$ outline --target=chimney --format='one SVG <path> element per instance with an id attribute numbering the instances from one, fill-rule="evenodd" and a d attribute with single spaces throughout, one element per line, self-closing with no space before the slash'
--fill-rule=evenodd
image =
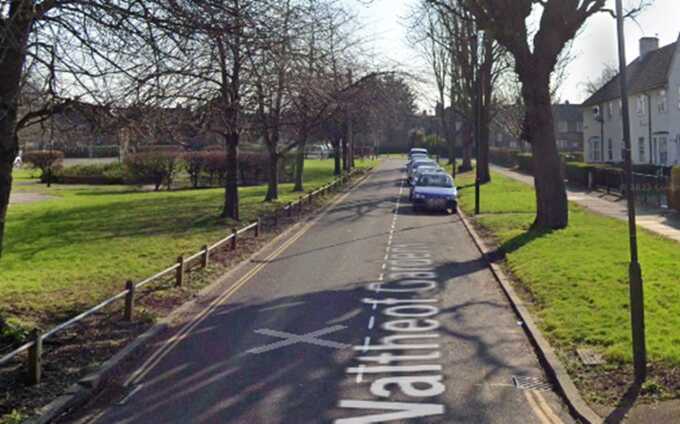
<path id="1" fill-rule="evenodd" d="M 659 37 L 644 37 L 640 39 L 640 58 L 644 58 L 647 54 L 659 48 Z"/>

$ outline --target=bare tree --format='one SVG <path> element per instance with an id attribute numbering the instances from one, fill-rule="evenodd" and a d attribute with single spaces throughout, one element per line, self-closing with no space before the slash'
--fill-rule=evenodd
<path id="1" fill-rule="evenodd" d="M 522 85 L 522 97 L 526 106 L 525 132 L 528 141 L 531 145 L 534 159 L 534 174 L 537 208 L 534 226 L 539 228 L 554 229 L 565 228 L 568 224 L 568 207 L 564 181 L 561 174 L 560 162 L 555 137 L 551 103 L 551 78 L 563 50 L 592 15 L 605 10 L 606 0 L 459 0 L 460 5 L 474 16 L 480 28 L 486 31 L 513 56 L 515 71 Z M 533 12 L 540 13 L 539 26 L 533 38 L 533 47 L 530 43 L 528 20 Z M 439 0 L 428 0 L 456 13 L 447 3 Z"/>

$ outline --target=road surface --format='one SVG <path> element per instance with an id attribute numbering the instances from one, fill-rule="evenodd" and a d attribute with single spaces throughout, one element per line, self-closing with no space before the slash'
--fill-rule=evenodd
<path id="1" fill-rule="evenodd" d="M 545 424 L 573 422 L 560 398 L 545 384 L 543 372 L 517 318 L 457 216 L 412 213 L 402 181 L 402 160 L 387 160 L 362 183 L 315 222 L 261 254 L 258 259 L 229 277 L 220 292 L 201 300 L 193 315 L 159 337 L 144 357 L 138 359 L 119 379 L 123 389 L 106 391 L 94 402 L 62 422 L 86 423 L 322 423 L 355 424 L 376 422 Z"/>

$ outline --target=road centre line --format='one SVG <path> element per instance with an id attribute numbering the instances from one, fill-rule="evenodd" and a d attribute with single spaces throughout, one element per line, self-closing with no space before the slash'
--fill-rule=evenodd
<path id="1" fill-rule="evenodd" d="M 369 179 L 366 178 L 353 187 L 347 192 L 332 202 L 327 208 L 311 221 L 303 226 L 299 231 L 284 242 L 257 265 L 249 271 L 223 293 L 215 299 L 190 321 L 185 324 L 175 335 L 163 343 L 163 345 L 157 350 L 124 382 L 124 387 L 135 383 L 144 377 L 159 364 L 162 359 L 169 353 L 184 339 L 184 335 L 190 332 L 209 316 L 214 310 L 246 284 L 261 270 L 274 259 L 280 255 L 289 247 L 305 234 L 329 212 L 337 205 L 344 201 L 348 197 L 359 187 Z"/>

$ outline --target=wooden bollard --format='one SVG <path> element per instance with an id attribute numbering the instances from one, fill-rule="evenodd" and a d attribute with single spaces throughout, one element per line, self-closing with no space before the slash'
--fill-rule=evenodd
<path id="1" fill-rule="evenodd" d="M 36 385 L 41 382 L 42 372 L 42 364 L 43 342 L 42 335 L 39 330 L 36 329 L 31 332 L 31 339 L 34 344 L 28 349 L 28 381 L 29 385 Z"/>
<path id="2" fill-rule="evenodd" d="M 177 259 L 178 266 L 176 270 L 176 285 L 177 287 L 181 287 L 183 283 L 185 265 L 183 256 L 179 256 Z"/>
<path id="3" fill-rule="evenodd" d="M 289 202 L 288 207 L 288 217 L 291 217 L 293 212 L 293 206 L 292 202 Z"/>
<path id="4" fill-rule="evenodd" d="M 273 225 L 275 228 L 278 227 L 278 209 L 275 209 L 273 213 Z"/>
<path id="5" fill-rule="evenodd" d="M 310 205 L 313 203 L 313 192 L 310 192 L 308 196 L 308 201 Z"/>
<path id="6" fill-rule="evenodd" d="M 254 230 L 254 235 L 256 238 L 259 237 L 260 234 L 261 220 L 258 216 Z"/>
<path id="7" fill-rule="evenodd" d="M 202 268 L 206 268 L 208 266 L 209 262 L 209 247 L 208 245 L 204 245 L 202 249 L 203 250 L 203 254 L 201 258 L 201 264 Z"/>
<path id="8" fill-rule="evenodd" d="M 234 228 L 232 228 L 232 236 L 233 236 L 231 240 L 231 250 L 236 250 L 237 244 L 237 230 L 234 226 Z"/>
<path id="9" fill-rule="evenodd" d="M 134 299 L 135 295 L 135 286 L 132 281 L 128 280 L 126 283 L 126 289 L 127 293 L 125 299 L 125 307 L 124 316 L 125 320 L 129 322 L 133 320 Z"/>

